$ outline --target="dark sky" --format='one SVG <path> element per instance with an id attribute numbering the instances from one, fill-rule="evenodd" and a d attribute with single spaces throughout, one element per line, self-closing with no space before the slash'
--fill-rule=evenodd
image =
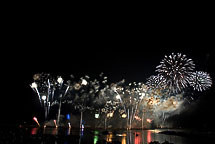
<path id="1" fill-rule="evenodd" d="M 31 120 L 36 110 L 33 102 L 34 96 L 29 84 L 33 81 L 32 76 L 36 73 L 45 72 L 66 77 L 72 74 L 78 77 L 86 74 L 95 76 L 104 71 L 111 81 L 115 82 L 124 78 L 127 82 L 134 81 L 141 81 L 145 82 L 147 77 L 154 74 L 155 68 L 163 57 L 173 52 L 181 52 L 194 60 L 197 70 L 209 71 L 214 80 L 215 73 L 213 68 L 215 64 L 215 55 L 212 49 L 214 49 L 214 40 L 212 24 L 208 21 L 204 23 L 195 23 L 199 20 L 192 23 L 186 23 L 177 24 L 173 23 L 166 25 L 164 24 L 150 23 L 143 25 L 139 23 L 130 25 L 122 22 L 117 24 L 109 23 L 90 24 L 84 23 L 76 23 L 76 25 L 60 25 L 53 23 L 45 24 L 31 21 L 18 25 L 10 24 L 3 40 L 1 55 L 1 68 L 3 80 L 1 112 L 1 121 L 5 123 L 25 121 Z M 208 100 L 213 113 L 214 111 L 211 100 L 215 100 L 212 96 L 214 91 L 209 93 L 209 96 L 204 101 L 202 108 L 206 105 Z"/>

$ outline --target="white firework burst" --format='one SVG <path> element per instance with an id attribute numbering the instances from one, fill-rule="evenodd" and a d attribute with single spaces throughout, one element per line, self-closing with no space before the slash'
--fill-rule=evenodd
<path id="1" fill-rule="evenodd" d="M 195 71 L 197 72 L 193 72 L 193 76 L 191 77 L 189 82 L 190 86 L 191 86 L 195 89 L 193 90 L 201 91 L 205 90 L 211 87 L 212 83 L 212 80 L 209 74 L 205 72 L 199 71 Z"/>
<path id="2" fill-rule="evenodd" d="M 156 67 L 156 71 L 162 76 L 166 79 L 166 87 L 168 87 L 170 91 L 171 92 L 176 93 L 181 91 L 188 86 L 189 80 L 195 67 L 195 65 L 192 60 L 187 58 L 186 55 L 182 55 L 181 53 L 177 53 L 177 54 L 172 53 L 171 55 L 167 56 L 166 55 L 162 61 L 161 61 L 159 66 Z"/>
<path id="3" fill-rule="evenodd" d="M 155 75 L 157 76 L 153 75 L 148 78 L 146 83 L 148 87 L 149 86 L 151 88 L 156 88 L 161 87 L 159 88 L 164 88 L 166 84 L 165 82 L 166 82 L 165 78 L 161 75 Z"/>

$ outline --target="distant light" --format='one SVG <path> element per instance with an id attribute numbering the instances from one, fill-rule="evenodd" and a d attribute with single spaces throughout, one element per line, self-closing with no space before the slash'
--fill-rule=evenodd
<path id="1" fill-rule="evenodd" d="M 99 114 L 95 114 L 95 118 L 99 118 Z"/>
<path id="2" fill-rule="evenodd" d="M 43 94 L 42 98 L 45 102 L 46 99 L 46 96 L 44 95 Z"/>
<path id="3" fill-rule="evenodd" d="M 70 114 L 67 114 L 67 120 L 70 120 Z"/>
<path id="4" fill-rule="evenodd" d="M 81 85 L 87 85 L 87 81 L 84 79 L 82 79 L 82 81 Z"/>
<path id="5" fill-rule="evenodd" d="M 122 114 L 122 118 L 126 118 L 128 116 L 126 114 Z"/>
<path id="6" fill-rule="evenodd" d="M 108 113 L 107 116 L 108 117 L 113 117 L 113 111 L 112 113 Z"/>
<path id="7" fill-rule="evenodd" d="M 33 135 L 37 134 L 38 128 L 32 128 L 31 131 L 31 135 Z"/>
<path id="8" fill-rule="evenodd" d="M 97 144 L 98 138 L 98 136 L 96 134 L 94 137 L 94 143 L 92 144 Z"/>

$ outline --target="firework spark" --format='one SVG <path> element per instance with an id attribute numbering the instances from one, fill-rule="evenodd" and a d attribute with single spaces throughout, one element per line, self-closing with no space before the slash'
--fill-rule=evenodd
<path id="1" fill-rule="evenodd" d="M 145 120 L 149 123 L 151 123 L 153 121 L 150 119 Z"/>
<path id="2" fill-rule="evenodd" d="M 33 117 L 33 119 L 38 125 L 40 128 L 40 125 L 36 117 Z"/>

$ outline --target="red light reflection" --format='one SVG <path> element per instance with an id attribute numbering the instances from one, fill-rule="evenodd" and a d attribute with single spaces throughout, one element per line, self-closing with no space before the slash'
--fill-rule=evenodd
<path id="1" fill-rule="evenodd" d="M 141 142 L 141 136 L 140 132 L 135 132 L 135 143 L 133 144 L 140 144 Z"/>
<path id="2" fill-rule="evenodd" d="M 151 141 L 151 131 L 147 131 L 147 142 L 150 143 Z"/>
<path id="3" fill-rule="evenodd" d="M 35 128 L 32 128 L 31 131 L 31 135 L 33 135 L 37 134 L 37 130 L 39 129 Z"/>

